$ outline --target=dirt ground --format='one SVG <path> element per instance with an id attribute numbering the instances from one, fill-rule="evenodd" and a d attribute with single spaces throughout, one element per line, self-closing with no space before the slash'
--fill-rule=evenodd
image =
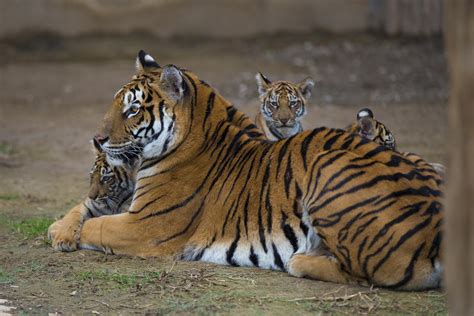
<path id="1" fill-rule="evenodd" d="M 354 119 L 358 109 L 368 106 L 394 133 L 401 150 L 416 152 L 430 161 L 446 163 L 447 105 L 447 77 L 441 39 L 385 39 L 370 35 L 334 36 L 319 34 L 296 36 L 281 35 L 268 38 L 215 42 L 202 39 L 159 40 L 145 35 L 135 34 L 125 37 L 98 35 L 65 40 L 49 34 L 26 35 L 0 42 L 0 312 L 10 305 L 12 313 L 145 314 L 241 314 L 387 313 L 446 314 L 444 291 L 405 293 L 340 285 L 294 278 L 280 272 L 154 259 L 146 260 L 88 252 L 60 253 L 53 251 L 44 238 L 48 225 L 85 197 L 88 186 L 88 172 L 94 158 L 89 144 L 114 93 L 134 74 L 134 55 L 141 47 L 154 55 L 160 64 L 173 63 L 192 70 L 216 88 L 238 107 L 252 115 L 258 110 L 254 74 L 260 70 L 272 79 L 300 80 L 310 74 L 316 81 L 304 127 L 329 126 L 344 127 Z"/>

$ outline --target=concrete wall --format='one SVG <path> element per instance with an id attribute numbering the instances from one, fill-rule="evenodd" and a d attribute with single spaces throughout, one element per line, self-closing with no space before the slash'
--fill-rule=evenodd
<path id="1" fill-rule="evenodd" d="M 31 31 L 49 31 L 66 36 L 97 32 L 108 33 L 127 33 L 138 30 L 145 30 L 160 37 L 183 36 L 235 37 L 245 37 L 280 32 L 307 32 L 318 29 L 339 33 L 368 30 L 368 22 L 369 10 L 368 0 L 0 0 L 0 38 Z"/>

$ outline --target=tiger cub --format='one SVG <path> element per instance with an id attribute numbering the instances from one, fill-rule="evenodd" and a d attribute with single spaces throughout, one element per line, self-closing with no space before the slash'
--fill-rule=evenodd
<path id="1" fill-rule="evenodd" d="M 96 153 L 96 159 L 90 173 L 90 187 L 88 197 L 84 203 L 87 209 L 86 218 L 107 215 L 117 214 L 127 211 L 131 203 L 135 185 L 136 168 L 135 167 L 136 163 L 131 166 L 112 166 L 107 162 L 106 155 L 96 140 L 94 138 L 93 142 Z"/>
<path id="2" fill-rule="evenodd" d="M 84 221 L 91 218 L 122 213 L 127 212 L 130 206 L 135 186 L 136 172 L 138 161 L 122 166 L 111 166 L 106 158 L 106 154 L 94 138 L 93 142 L 95 150 L 96 158 L 90 173 L 90 186 L 88 196 L 84 201 L 74 207 L 60 220 L 48 228 L 48 238 L 52 241 L 52 245 L 56 250 L 65 251 L 76 251 L 79 238 L 79 234 Z M 55 242 L 52 237 L 54 235 L 61 237 L 61 242 Z"/>
<path id="3" fill-rule="evenodd" d="M 311 95 L 311 91 L 314 85 L 314 81 L 309 77 L 297 84 L 287 81 L 280 81 L 272 82 L 262 74 L 258 72 L 256 79 L 258 88 L 259 98 L 261 102 L 260 110 L 256 118 L 256 124 L 264 133 L 269 140 L 276 141 L 290 137 L 302 131 L 303 129 L 300 120 L 306 113 L 305 106 L 307 101 Z"/>
<path id="4" fill-rule="evenodd" d="M 393 150 L 393 151 L 397 151 L 396 141 L 391 131 L 382 123 L 374 119 L 373 113 L 370 108 L 365 108 L 360 110 L 357 114 L 356 121 L 346 128 L 346 130 L 352 133 L 361 135 L 363 137 Z"/>
<path id="5" fill-rule="evenodd" d="M 363 108 L 357 114 L 357 120 L 345 129 L 352 133 L 361 135 L 363 137 L 386 147 L 394 151 L 398 151 L 395 138 L 391 131 L 386 126 L 386 125 L 376 120 L 372 111 L 368 108 Z M 414 163 L 422 167 L 423 164 L 429 164 L 443 179 L 445 176 L 446 170 L 445 166 L 439 163 L 426 163 L 421 157 L 416 154 L 408 152 L 399 152 Z"/>

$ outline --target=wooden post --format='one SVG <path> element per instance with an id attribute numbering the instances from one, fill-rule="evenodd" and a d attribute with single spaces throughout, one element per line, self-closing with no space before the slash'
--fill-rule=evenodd
<path id="1" fill-rule="evenodd" d="M 446 270 L 446 278 L 449 310 L 452 315 L 474 315 L 474 1 L 468 0 L 444 0 L 445 33 L 445 43 L 448 60 L 450 79 L 449 119 L 450 129 L 450 159 L 448 167 L 448 173 L 446 213 L 446 237 L 444 259 Z"/>
<path id="2" fill-rule="evenodd" d="M 439 34 L 441 32 L 442 0 L 369 0 L 370 22 L 371 27 L 376 30 L 382 31 L 390 35 L 411 35 L 415 36 Z"/>

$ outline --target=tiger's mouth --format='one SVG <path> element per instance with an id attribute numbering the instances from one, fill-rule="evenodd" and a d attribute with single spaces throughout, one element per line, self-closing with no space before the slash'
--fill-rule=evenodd
<path id="1" fill-rule="evenodd" d="M 370 140 L 373 140 L 375 137 L 374 133 L 370 132 L 367 132 L 363 131 L 359 134 L 363 137 Z"/>
<path id="2" fill-rule="evenodd" d="M 105 152 L 111 163 L 115 165 L 130 164 L 132 163 L 142 155 L 143 147 L 142 145 L 130 141 L 124 143 L 118 144 L 111 144 L 107 142 L 101 146 Z"/>
<path id="3" fill-rule="evenodd" d="M 275 123 L 275 127 L 282 128 L 293 128 L 296 124 L 296 122 L 289 122 L 283 123 L 279 121 L 276 121 Z"/>

